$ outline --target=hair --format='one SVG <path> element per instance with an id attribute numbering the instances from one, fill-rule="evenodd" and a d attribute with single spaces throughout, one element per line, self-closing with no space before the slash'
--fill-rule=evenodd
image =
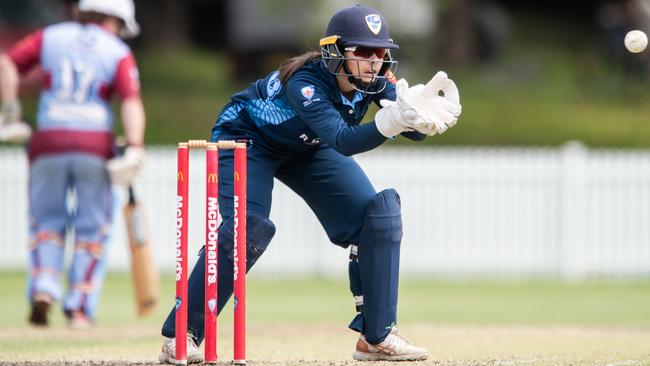
<path id="1" fill-rule="evenodd" d="M 314 51 L 312 50 L 297 56 L 288 59 L 281 63 L 279 67 L 279 79 L 281 83 L 285 83 L 297 70 L 311 61 L 316 59 L 320 59 L 321 55 L 320 51 Z"/>

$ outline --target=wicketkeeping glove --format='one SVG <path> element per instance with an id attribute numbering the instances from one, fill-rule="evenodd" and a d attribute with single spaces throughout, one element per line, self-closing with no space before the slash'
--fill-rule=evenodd
<path id="1" fill-rule="evenodd" d="M 380 101 L 382 108 L 375 114 L 375 123 L 380 133 L 386 137 L 391 138 L 405 131 L 418 131 L 426 129 L 428 124 L 422 119 L 414 109 L 408 109 L 400 108 L 395 102 L 384 99 Z"/>
<path id="2" fill-rule="evenodd" d="M 118 157 L 113 158 L 107 162 L 107 168 L 112 183 L 118 185 L 124 185 L 124 186 L 132 184 L 135 179 L 138 175 L 144 163 L 145 157 L 145 150 L 141 147 L 128 146 L 126 149 L 124 154 Z"/>
<path id="3" fill-rule="evenodd" d="M 382 135 L 390 138 L 406 131 L 422 131 L 430 128 L 430 124 L 421 117 L 417 111 L 404 102 L 403 97 L 408 89 L 408 83 L 402 78 L 396 86 L 398 96 L 396 101 L 392 101 L 384 99 L 380 101 L 381 109 L 375 114 L 375 121 L 377 128 Z"/>
<path id="4" fill-rule="evenodd" d="M 459 92 L 457 86 L 452 80 L 448 78 L 445 72 L 439 71 L 434 76 L 424 87 L 417 97 L 413 100 L 414 108 L 420 112 L 426 120 L 430 113 L 432 117 L 432 121 L 436 122 L 436 128 L 438 133 L 442 133 L 455 125 L 462 111 L 459 96 Z M 433 119 L 433 116 L 439 116 L 438 120 Z"/>
<path id="5" fill-rule="evenodd" d="M 404 80 L 402 88 L 397 88 L 397 104 L 404 108 L 411 108 L 417 111 L 419 116 L 426 122 L 425 127 L 415 130 L 421 133 L 431 135 L 444 132 L 449 128 L 455 126 L 462 109 L 459 100 L 459 95 L 458 90 L 454 82 L 447 77 L 446 73 L 440 71 L 425 85 L 419 84 L 409 88 L 405 80 Z"/>

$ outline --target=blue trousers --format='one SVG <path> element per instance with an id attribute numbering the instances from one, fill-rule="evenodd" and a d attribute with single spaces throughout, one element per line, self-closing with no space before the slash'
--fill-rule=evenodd
<path id="1" fill-rule="evenodd" d="M 45 294 L 58 301 L 64 295 L 60 277 L 63 273 L 65 236 L 68 229 L 74 229 L 75 239 L 74 253 L 68 276 L 68 285 L 63 301 L 64 311 L 82 311 L 91 318 L 95 318 L 105 274 L 105 261 L 113 210 L 113 197 L 104 159 L 89 154 L 75 153 L 41 156 L 30 164 L 29 197 L 30 229 L 30 264 L 28 294 L 31 303 L 36 294 Z M 72 206 L 67 198 L 70 191 L 75 193 L 76 204 Z"/>
<path id="2" fill-rule="evenodd" d="M 377 193 L 366 175 L 353 158 L 345 156 L 326 146 L 315 147 L 300 154 L 288 156 L 271 151 L 255 142 L 248 148 L 247 167 L 247 207 L 249 213 L 253 212 L 268 219 L 270 213 L 274 178 L 278 179 L 303 198 L 316 215 L 326 232 L 331 242 L 344 247 L 358 243 L 366 209 Z M 199 258 L 189 279 L 188 330 L 200 343 L 203 339 L 204 301 L 204 255 L 202 249 Z M 233 210 L 233 185 L 232 174 L 234 162 L 233 151 L 221 150 L 219 160 L 219 204 L 224 223 L 228 222 Z M 390 331 L 386 324 L 395 324 L 396 311 L 374 311 L 374 319 L 366 319 L 364 328 L 373 329 L 372 334 L 366 334 L 367 338 L 378 344 Z M 387 309 L 395 309 L 397 301 L 396 295 L 394 299 L 365 299 L 365 309 L 384 308 L 387 301 L 395 304 Z M 175 313 L 173 308 L 162 327 L 162 334 L 167 337 L 174 337 Z M 219 285 L 218 306 L 219 313 L 231 295 L 233 290 L 225 291 Z M 396 286 L 398 279 L 394 275 L 390 283 L 376 283 L 377 286 Z M 241 137 L 223 134 L 218 139 L 229 139 Z M 351 328 L 364 333 L 364 329 Z"/>

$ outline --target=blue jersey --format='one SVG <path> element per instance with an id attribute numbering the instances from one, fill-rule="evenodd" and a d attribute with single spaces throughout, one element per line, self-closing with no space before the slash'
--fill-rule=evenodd
<path id="1" fill-rule="evenodd" d="M 396 100 L 395 84 L 385 81 L 380 81 L 374 90 L 384 89 L 376 94 L 367 94 L 357 91 L 351 100 L 342 94 L 337 85 L 336 76 L 330 73 L 320 59 L 308 63 L 293 74 L 285 84 L 280 83 L 278 70 L 255 82 L 247 89 L 233 96 L 231 102 L 224 107 L 213 130 L 213 137 L 224 129 L 239 130 L 258 135 L 267 147 L 277 152 L 292 153 L 304 151 L 314 146 L 326 144 L 344 155 L 351 155 L 373 149 L 383 143 L 386 139 L 377 129 L 374 122 L 359 125 L 368 109 L 371 102 L 378 104 L 381 99 Z M 419 140 L 425 136 L 413 132 L 406 137 Z"/>

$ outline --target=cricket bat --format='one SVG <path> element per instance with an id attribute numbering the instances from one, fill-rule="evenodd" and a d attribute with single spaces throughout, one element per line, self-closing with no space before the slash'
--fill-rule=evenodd
<path id="1" fill-rule="evenodd" d="M 148 314 L 154 309 L 158 302 L 159 296 L 159 274 L 155 266 L 152 254 L 152 250 L 144 210 L 140 204 L 136 199 L 133 187 L 129 186 L 128 190 L 129 198 L 124 208 L 124 214 L 131 256 L 131 269 L 133 280 L 137 312 L 138 316 L 142 317 Z"/>

